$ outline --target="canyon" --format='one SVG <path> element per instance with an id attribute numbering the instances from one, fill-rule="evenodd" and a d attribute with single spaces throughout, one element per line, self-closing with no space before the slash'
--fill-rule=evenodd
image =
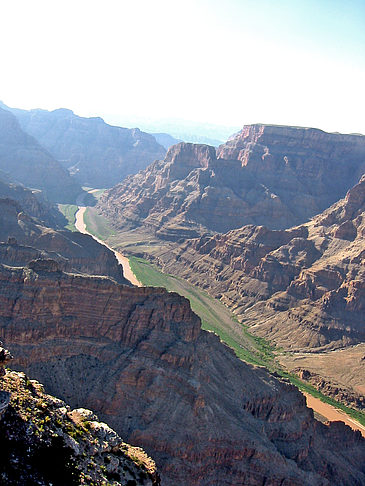
<path id="1" fill-rule="evenodd" d="M 44 383 L 48 391 L 68 401 L 73 408 L 86 407 L 92 409 L 130 443 L 140 445 L 155 459 L 164 484 L 171 485 L 186 482 L 190 485 L 255 485 L 288 483 L 293 485 L 360 484 L 365 480 L 365 440 L 342 423 L 336 423 L 326 426 L 314 420 L 312 411 L 306 408 L 304 398 L 294 386 L 276 378 L 261 368 L 255 368 L 237 359 L 232 351 L 213 334 L 201 331 L 199 318 L 191 311 L 188 300 L 159 288 L 129 288 L 104 277 L 89 277 L 62 272 L 53 262 L 36 260 L 22 267 L 1 266 L 0 335 L 14 356 L 14 366 Z"/>
<path id="2" fill-rule="evenodd" d="M 249 224 L 266 226 L 270 229 L 283 229 L 303 223 L 345 195 L 347 190 L 354 185 L 365 171 L 365 137 L 360 135 L 347 135 L 328 133 L 315 129 L 266 125 L 251 125 L 245 127 L 230 140 L 216 149 L 210 146 L 181 143 L 171 147 L 163 161 L 158 161 L 104 193 L 98 205 L 99 212 L 109 220 L 115 228 L 124 232 L 145 226 L 157 239 L 174 241 L 227 231 Z"/>
<path id="3" fill-rule="evenodd" d="M 241 361 L 214 333 L 201 330 L 201 322 L 184 297 L 157 287 L 135 287 L 127 281 L 113 251 L 87 235 L 62 229 L 62 217 L 49 207 L 39 194 L 4 182 L 0 189 L 0 336 L 14 357 L 6 382 L 23 394 L 27 380 L 20 371 L 43 383 L 47 391 L 70 404 L 67 414 L 84 423 L 94 412 L 129 443 L 142 448 L 155 460 L 164 485 L 188 484 L 192 486 L 361 485 L 365 482 L 365 439 L 341 422 L 323 423 L 316 421 L 303 396 L 285 377 Z M 353 388 L 325 379 L 308 364 L 308 354 L 321 355 L 357 349 L 359 360 L 355 368 L 361 381 L 363 362 L 360 351 L 363 341 L 363 258 L 365 179 L 355 180 L 363 171 L 363 136 L 328 134 L 319 130 L 257 125 L 246 127 L 220 148 L 182 143 L 170 148 L 164 161 L 157 161 L 102 195 L 97 210 L 108 217 L 117 231 L 108 245 L 149 258 L 170 274 L 182 276 L 226 304 L 256 336 L 265 338 L 284 350 L 283 362 L 303 378 L 361 409 L 363 392 L 350 379 Z M 77 228 L 86 233 L 81 218 L 85 209 L 81 208 L 77 214 Z M 127 241 L 130 233 L 138 240 L 134 247 Z M 307 361 L 301 368 L 296 361 L 304 356 Z M 25 393 L 38 393 L 38 385 Z M 84 407 L 94 410 L 83 415 Z M 158 476 L 148 478 L 158 484 Z"/>
<path id="4" fill-rule="evenodd" d="M 0 248 L 1 262 L 5 264 L 20 265 L 27 261 L 41 259 L 47 259 L 54 260 L 59 267 L 67 271 L 89 275 L 107 275 L 121 283 L 128 284 L 118 263 L 112 251 L 99 244 L 90 236 L 66 230 L 49 227 L 37 219 L 30 216 L 23 209 L 18 202 L 8 198 L 0 198 Z"/>
<path id="5" fill-rule="evenodd" d="M 212 296 L 219 299 L 232 309 L 241 322 L 249 326 L 252 333 L 269 341 L 292 355 L 282 357 L 283 363 L 332 396 L 363 409 L 365 366 L 362 350 L 365 339 L 363 322 L 364 294 L 363 290 L 364 274 L 365 175 L 344 198 L 305 224 L 285 230 L 271 230 L 262 226 L 249 225 L 227 233 L 185 241 L 181 244 L 170 244 L 163 247 L 153 247 L 143 255 L 155 262 L 165 272 L 177 275 L 204 289 Z M 344 355 L 337 368 L 333 364 Z"/>

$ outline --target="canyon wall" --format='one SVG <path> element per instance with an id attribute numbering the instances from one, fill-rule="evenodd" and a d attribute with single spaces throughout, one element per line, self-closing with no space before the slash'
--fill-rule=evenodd
<path id="1" fill-rule="evenodd" d="M 42 381 L 48 390 L 66 400 L 74 407 L 86 407 L 92 409 L 130 443 L 140 445 L 155 459 L 164 485 L 180 484 L 220 486 L 275 485 L 362 485 L 365 480 L 365 441 L 343 424 L 336 423 L 326 426 L 314 420 L 312 411 L 306 408 L 304 398 L 295 387 L 277 379 L 261 368 L 255 368 L 237 359 L 232 351 L 213 334 L 201 330 L 199 318 L 192 312 L 188 301 L 179 295 L 156 288 L 128 288 L 107 278 L 82 276 L 63 272 L 52 262 L 39 260 L 22 267 L 0 265 L 0 336 L 15 357 L 15 367 Z"/>
<path id="2" fill-rule="evenodd" d="M 303 223 L 345 195 L 365 171 L 365 136 L 328 133 L 315 129 L 262 125 L 250 125 L 216 150 L 211 146 L 180 143 L 170 148 L 164 160 L 155 163 L 106 192 L 101 199 L 98 206 L 100 213 L 107 217 L 117 229 L 124 231 L 144 226 L 158 238 L 173 241 L 235 229 L 247 224 L 264 225 L 271 229 L 281 229 Z"/>

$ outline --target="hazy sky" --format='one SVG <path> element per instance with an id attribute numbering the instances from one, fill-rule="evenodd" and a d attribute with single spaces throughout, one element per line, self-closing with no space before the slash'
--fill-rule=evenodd
<path id="1" fill-rule="evenodd" d="M 1 26 L 0 31 L 1 60 L 0 99 L 13 107 L 51 109 L 67 107 L 84 116 L 100 115 L 108 120 L 108 116 L 171 117 L 219 124 L 238 125 L 257 122 L 311 126 L 333 131 L 365 133 L 365 0 L 101 0 L 1 0 L 0 5 Z"/>

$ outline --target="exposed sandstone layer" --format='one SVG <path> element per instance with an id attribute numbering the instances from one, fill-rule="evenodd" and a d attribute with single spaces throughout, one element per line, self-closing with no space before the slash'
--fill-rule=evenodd
<path id="1" fill-rule="evenodd" d="M 26 133 L 21 129 L 15 116 L 10 112 L 0 108 L 0 168 L 8 177 L 11 182 L 21 183 L 33 189 L 41 189 L 50 201 L 63 203 L 73 202 L 82 191 L 80 185 L 74 180 L 70 176 L 67 170 L 46 150 L 31 136 Z"/>
<path id="2" fill-rule="evenodd" d="M 0 473 L 1 483 L 10 486 L 31 486 L 36 484 L 40 486 L 77 486 L 83 484 L 90 486 L 108 485 L 113 486 L 158 486 L 160 483 L 154 462 L 140 449 L 125 443 L 107 424 L 99 422 L 97 416 L 89 410 L 81 409 L 73 410 L 61 400 L 45 393 L 42 385 L 34 380 L 30 380 L 25 374 L 8 371 L 0 375 L 0 399 L 7 395 L 6 407 L 0 411 Z M 0 366 L 4 364 L 4 360 L 0 358 Z"/>
<path id="3" fill-rule="evenodd" d="M 364 312 L 365 306 L 364 240 L 365 234 L 365 175 L 359 183 L 352 188 L 343 199 L 305 225 L 286 230 L 274 231 L 261 226 L 248 226 L 223 234 L 192 240 L 158 253 L 156 260 L 167 272 L 180 275 L 206 289 L 214 296 L 220 298 L 233 309 L 258 335 L 266 337 L 288 350 L 313 350 L 330 349 L 365 342 Z"/>
<path id="4" fill-rule="evenodd" d="M 160 238 L 174 241 L 213 232 L 224 232 L 249 224 L 264 225 L 271 229 L 287 228 L 293 225 L 303 223 L 345 195 L 365 171 L 365 136 L 332 134 L 315 129 L 261 125 L 245 126 L 234 138 L 216 150 L 211 146 L 180 143 L 170 148 L 164 160 L 155 163 L 106 192 L 100 200 L 99 209 L 118 229 L 127 230 L 139 227 L 143 225 Z"/>
<path id="5" fill-rule="evenodd" d="M 119 282 L 128 284 L 123 275 L 122 267 L 118 263 L 113 252 L 98 243 L 90 236 L 66 230 L 57 230 L 48 227 L 37 220 L 27 215 L 16 201 L 9 199 L 0 199 L 0 261 L 10 266 L 23 266 L 31 260 L 42 258 L 51 258 L 58 262 L 61 269 L 68 271 L 94 275 L 107 275 Z"/>
<path id="6" fill-rule="evenodd" d="M 46 110 L 28 110 L 11 109 L 18 119 L 23 130 L 31 135 L 68 169 L 73 178 L 83 185 L 88 185 L 101 188 L 110 187 L 120 182 L 129 174 L 133 174 L 146 167 L 155 160 L 164 157 L 166 152 L 163 146 L 158 143 L 152 135 L 142 132 L 138 128 L 130 129 L 108 125 L 100 117 L 86 118 L 75 115 L 71 110 L 59 109 L 50 112 Z"/>
<path id="7" fill-rule="evenodd" d="M 237 359 L 231 350 L 219 342 L 215 335 L 201 331 L 199 318 L 192 312 L 187 299 L 159 288 L 130 288 L 116 284 L 113 280 L 67 274 L 38 263 L 22 268 L 0 267 L 0 335 L 16 357 L 16 365 L 45 383 L 49 391 L 57 393 L 74 407 L 85 406 L 94 410 L 129 442 L 141 445 L 156 461 L 165 485 L 187 484 L 191 486 L 304 485 L 362 485 L 365 480 L 365 441 L 343 424 L 337 423 L 327 426 L 315 421 L 311 410 L 306 408 L 304 398 L 294 387 L 275 378 L 262 369 L 255 369 Z"/>

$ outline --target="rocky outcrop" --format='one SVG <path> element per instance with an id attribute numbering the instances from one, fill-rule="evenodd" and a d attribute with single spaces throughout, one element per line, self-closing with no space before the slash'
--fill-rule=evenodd
<path id="1" fill-rule="evenodd" d="M 57 208 L 53 206 L 41 196 L 40 191 L 32 191 L 19 185 L 4 182 L 0 180 L 0 199 L 12 199 L 18 202 L 21 207 L 23 208 L 26 213 L 40 221 L 47 226 L 57 228 L 62 228 L 67 224 L 67 220 Z"/>
<path id="2" fill-rule="evenodd" d="M 3 397 L 7 396 L 7 404 L 0 417 L 0 471 L 1 483 L 11 486 L 25 485 L 58 486 L 75 486 L 83 484 L 94 486 L 105 484 L 117 486 L 131 485 L 138 486 L 158 486 L 160 483 L 154 462 L 140 449 L 125 443 L 107 424 L 99 422 L 98 418 L 91 410 L 81 409 L 73 410 L 61 400 L 45 393 L 42 385 L 38 382 L 30 379 L 23 373 L 8 371 L 0 379 L 0 405 Z"/>
<path id="3" fill-rule="evenodd" d="M 82 191 L 80 185 L 72 179 L 66 169 L 61 166 L 59 162 L 46 151 L 34 138 L 23 131 L 14 115 L 8 111 L 0 108 L 0 168 L 8 177 L 10 182 L 14 182 L 22 184 L 33 189 L 37 189 L 42 190 L 48 199 L 53 202 L 64 203 L 73 202 Z"/>
<path id="4" fill-rule="evenodd" d="M 146 167 L 155 160 L 164 157 L 165 150 L 152 135 L 142 132 L 138 128 L 130 129 L 108 125 L 100 117 L 86 118 L 75 115 L 71 110 L 61 109 L 50 111 L 37 109 L 28 111 L 17 109 L 11 109 L 18 119 L 23 130 L 31 135 L 70 171 L 71 176 L 83 185 L 101 188 L 110 187 L 120 182 L 129 174 L 133 174 Z"/>
<path id="5" fill-rule="evenodd" d="M 118 263 L 113 252 L 98 243 L 90 236 L 66 230 L 57 230 L 47 227 L 24 212 L 16 201 L 9 199 L 0 199 L 0 261 L 10 266 L 23 266 L 32 260 L 43 259 L 50 259 L 56 261 L 62 270 L 90 275 L 106 275 L 121 283 L 128 284 L 123 275 L 122 267 Z"/>
<path id="6" fill-rule="evenodd" d="M 100 200 L 99 209 L 119 230 L 128 230 L 144 226 L 161 239 L 177 240 L 215 232 L 226 232 L 248 224 L 263 225 L 271 229 L 281 229 L 303 223 L 345 195 L 365 171 L 365 137 L 360 135 L 345 135 L 328 133 L 315 129 L 262 125 L 249 125 L 217 150 L 210 146 L 181 143 L 170 148 L 164 160 L 153 164 L 146 169 L 106 192 Z"/>
<path id="7" fill-rule="evenodd" d="M 74 407 L 87 407 L 94 410 L 130 443 L 140 445 L 155 459 L 164 485 L 179 484 L 221 486 L 272 485 L 289 484 L 293 486 L 338 485 L 359 486 L 365 482 L 365 441 L 342 423 L 326 426 L 314 420 L 312 411 L 306 408 L 304 398 L 295 387 L 278 380 L 261 368 L 254 368 L 237 359 L 232 351 L 213 334 L 201 331 L 200 322 L 185 298 L 158 288 L 128 288 L 105 278 L 80 276 L 59 271 L 50 271 L 38 264 L 22 268 L 0 266 L 0 335 L 16 358 L 14 367 L 25 371 L 43 382 L 50 392 L 55 392 Z"/>
<path id="8" fill-rule="evenodd" d="M 322 376 L 309 370 L 300 368 L 295 369 L 291 370 L 298 375 L 300 379 L 313 385 L 317 390 L 321 391 L 324 395 L 329 396 L 342 403 L 344 403 L 348 406 L 360 410 L 365 410 L 365 397 L 355 392 L 351 392 L 340 385 L 326 381 Z"/>
<path id="9" fill-rule="evenodd" d="M 258 335 L 268 338 L 280 346 L 292 350 L 317 350 L 334 348 L 365 342 L 365 333 L 363 323 L 363 311 L 365 307 L 364 277 L 365 177 L 362 177 L 359 183 L 347 193 L 346 197 L 307 224 L 287 230 L 273 231 L 261 226 L 248 226 L 223 234 L 192 240 L 178 246 L 170 246 L 170 251 L 165 249 L 154 255 L 155 260 L 166 272 L 181 276 L 204 288 L 215 297 L 220 298 L 240 316 Z"/>

